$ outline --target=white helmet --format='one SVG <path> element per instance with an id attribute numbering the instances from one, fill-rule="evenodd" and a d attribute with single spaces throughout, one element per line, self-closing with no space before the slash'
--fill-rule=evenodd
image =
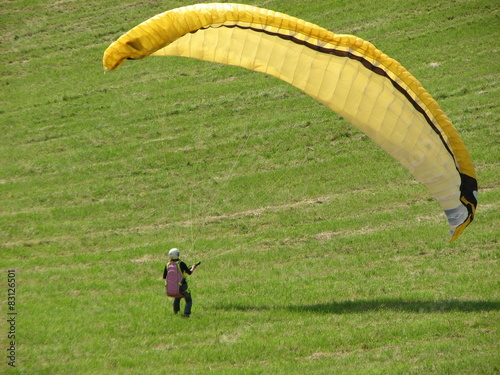
<path id="1" fill-rule="evenodd" d="M 168 254 L 171 260 L 175 260 L 179 259 L 180 253 L 178 249 L 176 248 L 172 248 L 169 252 Z"/>

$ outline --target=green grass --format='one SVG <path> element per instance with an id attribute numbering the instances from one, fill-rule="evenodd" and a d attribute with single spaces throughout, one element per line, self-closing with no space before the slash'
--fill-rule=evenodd
<path id="1" fill-rule="evenodd" d="M 154 58 L 127 63 L 115 72 L 104 75 L 101 60 L 107 46 L 127 30 L 155 14 L 188 3 L 179 1 L 145 2 L 127 1 L 9 1 L 0 10 L 2 30 L 0 113 L 0 261 L 3 294 L 0 341 L 5 355 L 7 346 L 7 269 L 17 270 L 16 369 L 8 368 L 6 355 L 1 356 L 0 373 L 41 374 L 333 374 L 491 374 L 499 372 L 499 284 L 498 273 L 500 210 L 499 135 L 499 8 L 495 1 L 277 1 L 245 2 L 293 15 L 340 33 L 352 33 L 370 41 L 410 70 L 436 99 L 458 129 L 471 154 L 478 173 L 480 197 L 476 220 L 455 243 L 449 243 L 446 220 L 438 205 L 410 174 L 365 136 L 317 102 L 277 79 L 241 69 L 179 58 Z M 204 261 L 191 280 L 195 306 L 190 321 L 172 315 L 171 302 L 164 294 L 161 275 L 169 248 L 178 246 L 187 262 Z"/>

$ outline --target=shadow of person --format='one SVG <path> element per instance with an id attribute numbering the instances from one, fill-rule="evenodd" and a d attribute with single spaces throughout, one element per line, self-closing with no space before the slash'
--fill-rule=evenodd
<path id="1" fill-rule="evenodd" d="M 219 309 L 229 310 L 246 311 L 285 310 L 293 312 L 299 312 L 323 314 L 339 314 L 360 313 L 376 311 L 388 311 L 420 313 L 466 312 L 489 311 L 495 311 L 500 310 L 500 301 L 448 299 L 450 300 L 414 300 L 392 299 L 371 299 L 369 300 L 350 300 L 326 303 L 307 305 L 296 305 L 280 306 L 244 305 L 235 303 L 219 306 Z"/>

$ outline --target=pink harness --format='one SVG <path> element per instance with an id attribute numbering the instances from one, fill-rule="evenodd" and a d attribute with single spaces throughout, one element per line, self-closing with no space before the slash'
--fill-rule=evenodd
<path id="1" fill-rule="evenodd" d="M 186 297 L 180 292 L 180 287 L 184 280 L 184 278 L 180 269 L 180 261 L 171 261 L 167 267 L 166 288 L 166 293 L 169 297 L 178 298 L 182 298 Z"/>

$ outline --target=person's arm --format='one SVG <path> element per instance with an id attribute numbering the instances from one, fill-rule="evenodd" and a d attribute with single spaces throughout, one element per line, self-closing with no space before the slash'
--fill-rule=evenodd
<path id="1" fill-rule="evenodd" d="M 165 266 L 163 274 L 163 279 L 165 279 L 166 281 L 167 273 L 167 267 Z"/>
<path id="2" fill-rule="evenodd" d="M 201 262 L 202 261 L 198 262 L 193 265 L 192 265 L 191 269 L 191 273 L 194 272 L 197 267 L 197 266 L 201 264 Z"/>
<path id="3" fill-rule="evenodd" d="M 180 267 L 181 272 L 190 275 L 192 274 L 193 270 L 188 268 L 188 267 L 185 263 L 181 261 L 179 265 Z"/>

